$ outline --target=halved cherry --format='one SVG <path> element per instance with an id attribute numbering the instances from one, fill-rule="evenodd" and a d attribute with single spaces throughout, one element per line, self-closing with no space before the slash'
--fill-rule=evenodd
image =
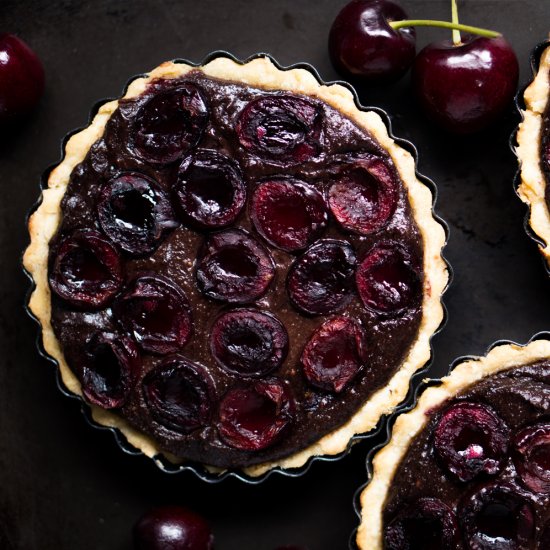
<path id="1" fill-rule="evenodd" d="M 205 425 L 210 421 L 212 410 L 212 405 L 215 400 L 215 386 L 208 369 L 179 355 L 175 355 L 167 358 L 159 365 L 154 368 L 144 377 L 142 390 L 145 402 L 154 420 L 169 429 L 185 434 L 195 430 Z"/>
<path id="2" fill-rule="evenodd" d="M 289 427 L 294 417 L 295 409 L 295 402 L 286 383 L 282 379 L 271 378 L 258 381 L 247 387 L 231 389 L 222 399 L 219 409 L 219 432 L 222 439 L 225 443 L 235 448 L 247 451 L 256 451 L 264 449 L 274 444 L 285 429 Z"/>
<path id="3" fill-rule="evenodd" d="M 86 399 L 90 402 L 106 409 L 117 408 L 123 406 L 130 390 L 133 377 L 137 374 L 141 363 L 137 347 L 131 339 L 125 336 L 107 332 L 99 332 L 94 334 L 87 344 L 86 355 L 87 359 L 83 366 L 81 378 L 82 382 L 82 391 Z"/>
<path id="4" fill-rule="evenodd" d="M 54 256 L 51 260 L 49 274 L 50 285 L 55 294 L 75 307 L 92 310 L 99 309 L 107 305 L 122 285 L 122 274 L 120 257 L 117 251 L 99 232 L 92 230 L 77 230 L 61 241 Z"/>
<path id="5" fill-rule="evenodd" d="M 188 342 L 193 330 L 192 311 L 187 297 L 181 288 L 174 283 L 161 275 L 152 274 L 140 276 L 129 283 L 123 294 L 118 297 L 113 305 L 113 311 L 115 316 L 127 332 L 132 334 L 142 349 L 151 353 L 162 354 L 171 353 L 180 349 Z"/>
<path id="6" fill-rule="evenodd" d="M 292 264 L 287 277 L 287 289 L 290 300 L 301 312 L 313 315 L 322 315 L 335 312 L 346 306 L 351 300 L 353 296 L 353 277 L 355 270 L 355 253 L 351 245 L 346 242 L 325 239 L 318 242 L 309 248 Z"/>
<path id="7" fill-rule="evenodd" d="M 450 406 L 444 411 L 434 431 L 434 447 L 436 455 L 442 467 L 454 477 L 463 482 L 469 481 L 483 474 L 488 475 L 496 475 L 501 469 L 506 458 L 509 441 L 509 430 L 505 423 L 492 408 L 484 404 L 465 401 L 461 401 Z"/>
<path id="8" fill-rule="evenodd" d="M 210 338 L 211 351 L 214 358 L 220 366 L 230 372 L 244 376 L 262 376 L 278 368 L 286 357 L 288 350 L 288 334 L 283 324 L 273 315 L 250 309 L 240 309 L 227 312 L 218 317 L 213 326 Z"/>
<path id="9" fill-rule="evenodd" d="M 384 550 L 433 550 L 454 549 L 458 542 L 458 528 L 455 514 L 444 502 L 436 498 L 424 497 L 415 501 L 400 511 L 386 527 L 384 533 Z"/>
<path id="10" fill-rule="evenodd" d="M 512 444 L 512 455 L 516 469 L 522 481 L 528 489 L 534 492 L 543 494 L 550 493 L 550 423 L 545 422 L 523 428 L 514 436 Z"/>
<path id="11" fill-rule="evenodd" d="M 261 182 L 254 192 L 251 205 L 251 218 L 258 232 L 271 244 L 286 251 L 294 251 L 304 248 L 320 235 L 327 222 L 327 210 L 322 195 L 312 187 L 298 180 L 278 178 Z"/>
<path id="12" fill-rule="evenodd" d="M 323 122 L 323 112 L 320 106 L 305 98 L 287 94 L 279 94 L 260 97 L 250 102 L 240 113 L 236 127 L 236 131 L 241 144 L 246 149 L 259 156 L 289 162 L 303 162 L 318 154 Z"/>
<path id="13" fill-rule="evenodd" d="M 344 390 L 357 375 L 366 361 L 365 338 L 364 330 L 358 322 L 346 317 L 336 317 L 325 322 L 314 332 L 304 349 L 301 358 L 301 362 L 305 376 L 312 385 L 322 389 L 338 393 Z"/>
<path id="14" fill-rule="evenodd" d="M 97 211 L 100 224 L 103 230 L 112 241 L 122 249 L 132 255 L 142 255 L 152 252 L 170 230 L 178 226 L 168 195 L 158 184 L 149 177 L 136 173 L 125 173 L 107 182 L 101 189 L 97 204 Z"/>
<path id="15" fill-rule="evenodd" d="M 469 550 L 519 550 L 532 547 L 533 536 L 535 531 L 535 515 L 532 503 L 527 495 L 514 486 L 506 483 L 495 482 L 482 485 L 470 494 L 465 496 L 460 503 L 458 509 L 458 516 L 463 532 L 465 547 Z"/>
<path id="16" fill-rule="evenodd" d="M 351 245 L 346 242 L 326 239 L 317 242 L 295 261 L 290 270 L 287 279 L 287 290 L 291 301 L 296 308 L 305 313 L 315 315 L 333 313 L 345 307 L 353 297 L 353 280 L 356 264 L 355 253 Z"/>
<path id="17" fill-rule="evenodd" d="M 333 178 L 328 193 L 328 200 L 331 211 L 336 219 L 344 229 L 361 234 L 366 235 L 377 231 L 386 225 L 393 214 L 397 205 L 398 196 L 397 192 L 398 184 L 395 173 L 385 161 L 376 157 L 367 157 L 356 160 L 352 163 L 344 165 Z"/>
<path id="18" fill-rule="evenodd" d="M 275 267 L 270 254 L 267 249 L 245 231 L 238 229 L 231 229 L 211 235 L 206 242 L 199 260 L 196 273 L 198 285 L 201 291 L 209 297 L 215 299 L 233 303 L 243 303 L 255 300 L 265 293 L 275 274 Z"/>
<path id="19" fill-rule="evenodd" d="M 167 164 L 178 160 L 190 149 L 198 143 L 206 127 L 208 119 L 208 109 L 202 92 L 197 85 L 191 83 L 179 84 L 175 89 L 155 94 L 149 98 L 139 109 L 133 122 L 133 146 L 138 156 L 147 161 L 154 163 Z"/>
<path id="20" fill-rule="evenodd" d="M 198 150 L 184 160 L 179 170 L 176 186 L 176 194 L 180 207 L 180 211 L 186 223 L 201 229 L 214 229 L 224 227 L 234 222 L 240 213 L 246 201 L 246 191 L 241 172 L 237 164 L 226 156 L 211 150 Z"/>
<path id="21" fill-rule="evenodd" d="M 419 272 L 414 266 L 409 253 L 399 244 L 389 241 L 382 241 L 373 246 L 358 266 L 356 273 L 356 282 L 358 293 L 365 307 L 376 313 L 389 314 L 397 314 L 410 307 L 414 306 L 420 301 L 421 283 Z"/>

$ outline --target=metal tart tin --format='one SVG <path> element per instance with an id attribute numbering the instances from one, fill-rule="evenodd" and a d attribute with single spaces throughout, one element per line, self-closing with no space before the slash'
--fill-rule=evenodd
<path id="1" fill-rule="evenodd" d="M 367 481 L 360 486 L 356 491 L 353 498 L 353 508 L 359 523 L 361 522 L 361 505 L 360 498 L 363 491 L 369 484 L 372 478 L 373 472 L 373 462 L 374 458 L 379 451 L 388 444 L 392 436 L 393 431 L 393 427 L 397 418 L 402 414 L 412 411 L 417 405 L 419 399 L 425 390 L 431 387 L 441 386 L 442 378 L 429 378 L 420 381 L 418 385 L 413 391 L 413 399 L 411 403 L 400 406 L 388 417 L 385 426 L 385 431 L 380 429 L 378 433 L 378 442 L 367 452 L 366 461 Z M 469 355 L 461 356 L 452 361 L 445 376 L 451 375 L 455 367 L 464 362 L 469 361 L 475 361 L 486 356 L 495 348 L 504 345 L 515 345 L 521 347 L 525 347 L 534 342 L 540 340 L 550 340 L 550 331 L 541 331 L 530 338 L 528 342 L 524 344 L 520 344 L 511 340 L 497 340 L 488 347 L 479 355 Z M 351 534 L 349 541 L 349 550 L 360 550 L 356 542 L 358 527 L 356 527 Z"/>
<path id="2" fill-rule="evenodd" d="M 525 91 L 532 83 L 539 69 L 542 54 L 547 47 L 550 47 L 550 39 L 538 44 L 532 51 L 530 55 L 530 63 L 532 74 L 528 82 L 522 86 L 516 95 L 515 100 L 516 111 L 520 116 L 522 122 L 524 118 L 522 113 L 526 108 L 524 97 Z M 521 169 L 520 160 L 516 152 L 517 140 L 517 136 L 519 129 L 519 124 L 510 137 L 509 144 L 511 150 L 518 161 L 518 167 L 514 179 L 514 190 L 519 199 L 519 188 L 521 184 Z M 524 219 L 524 229 L 530 239 L 534 241 L 539 246 L 544 247 L 546 244 L 543 239 L 536 234 L 529 224 L 530 214 L 530 205 L 526 205 L 526 213 Z M 541 257 L 545 269 L 548 275 L 550 275 L 550 264 L 545 261 L 543 257 Z"/>
<path id="3" fill-rule="evenodd" d="M 356 443 L 366 440 L 365 447 L 377 443 L 385 429 L 387 441 L 390 428 L 386 417 L 381 417 L 376 427 L 368 433 L 353 435 L 344 451 L 336 455 L 310 457 L 302 467 L 292 469 L 274 468 L 257 477 L 252 477 L 238 470 L 228 470 L 221 472 L 213 472 L 200 463 L 187 462 L 180 464 L 173 463 L 161 454 L 152 457 L 158 468 L 169 475 L 190 471 L 203 481 L 209 483 L 216 483 L 228 478 L 235 478 L 252 485 L 259 484 L 275 473 L 288 477 L 299 477 L 306 473 L 315 462 L 335 462 L 345 457 Z M 210 53 L 201 62 L 196 63 L 180 58 L 173 60 L 174 63 L 183 63 L 195 67 L 204 65 L 217 58 L 228 58 L 241 66 L 257 58 L 267 58 L 281 71 L 304 69 L 311 73 L 321 85 L 337 84 L 346 88 L 352 93 L 356 107 L 360 110 L 375 112 L 381 117 L 388 131 L 389 136 L 401 147 L 411 154 L 415 162 L 415 173 L 420 182 L 427 186 L 432 194 L 432 217 L 443 227 L 445 234 L 444 248 L 447 244 L 449 236 L 449 228 L 446 222 L 434 212 L 437 199 L 437 188 L 434 182 L 417 171 L 418 153 L 414 145 L 409 141 L 395 137 L 392 132 L 390 116 L 383 110 L 376 107 L 366 107 L 361 105 L 356 90 L 346 81 L 324 81 L 313 66 L 304 62 L 283 66 L 267 53 L 257 53 L 245 59 L 239 59 L 228 52 L 219 50 Z M 94 428 L 112 433 L 120 449 L 128 455 L 141 456 L 142 452 L 129 443 L 123 433 L 118 429 L 101 425 L 93 420 L 91 410 L 83 398 L 69 391 L 62 381 L 57 361 L 46 352 L 42 344 L 40 324 L 29 308 L 29 300 L 35 285 L 31 275 L 22 267 L 31 284 L 26 296 L 25 305 L 26 312 L 38 325 L 36 344 L 39 353 L 42 357 L 56 366 L 56 377 L 57 385 L 62 394 L 80 402 L 82 412 L 87 423 Z M 91 109 L 87 124 L 66 134 L 61 143 L 61 153 L 60 160 L 46 169 L 41 178 L 40 191 L 47 189 L 49 176 L 53 169 L 63 160 L 65 153 L 65 146 L 70 137 L 89 126 L 102 104 L 117 98 L 104 98 L 96 103 Z M 446 324 L 448 315 L 445 305 L 442 301 L 443 319 L 437 330 L 430 338 L 430 360 L 411 377 L 408 394 L 403 403 L 408 403 L 413 395 L 417 395 L 413 389 L 417 384 L 413 381 L 427 372 L 433 361 L 433 348 L 431 338 L 442 330 Z M 452 268 L 446 259 L 442 254 L 448 273 L 448 279 L 444 293 L 451 283 L 453 277 Z M 27 226 L 30 217 L 42 203 L 42 194 L 28 213 L 26 218 Z M 126 82 L 121 95 L 125 95 L 129 86 L 134 80 L 148 75 L 139 74 L 132 77 Z M 400 404 L 389 418 L 406 409 L 406 405 Z"/>

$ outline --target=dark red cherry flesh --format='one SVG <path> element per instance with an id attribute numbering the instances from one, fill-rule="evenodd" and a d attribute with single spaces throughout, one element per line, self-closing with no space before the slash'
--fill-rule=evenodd
<path id="1" fill-rule="evenodd" d="M 176 194 L 180 207 L 180 212 L 185 222 L 195 228 L 209 230 L 221 228 L 233 223 L 240 213 L 246 201 L 246 191 L 240 170 L 237 164 L 227 157 L 214 151 L 206 150 L 198 150 L 184 160 L 179 170 L 176 186 Z"/>
<path id="2" fill-rule="evenodd" d="M 550 493 L 550 423 L 541 423 L 532 426 L 526 427 L 521 430 L 514 436 L 512 444 L 512 455 L 516 469 L 524 485 L 532 492 L 545 494 Z"/>
<path id="3" fill-rule="evenodd" d="M 227 312 L 218 317 L 211 330 L 210 343 L 212 355 L 218 364 L 223 368 L 232 373 L 248 377 L 256 377 L 263 376 L 281 366 L 288 352 L 288 334 L 282 323 L 273 315 L 250 309 L 240 309 Z"/>
<path id="4" fill-rule="evenodd" d="M 174 355 L 166 359 L 145 376 L 142 389 L 145 402 L 153 419 L 169 429 L 182 433 L 189 433 L 207 424 L 211 418 L 212 404 L 215 398 L 214 383 L 207 369 L 203 366 L 178 355 Z"/>
<path id="5" fill-rule="evenodd" d="M 108 409 L 121 407 L 125 402 L 131 387 L 132 380 L 139 370 L 141 362 L 137 347 L 133 341 L 126 336 L 105 332 L 95 333 L 88 343 L 86 351 L 86 360 L 83 366 L 81 377 L 83 394 L 88 401 L 103 408 Z"/>
<path id="6" fill-rule="evenodd" d="M 345 307 L 351 300 L 353 296 L 353 279 L 356 263 L 355 253 L 351 245 L 346 242 L 326 239 L 319 241 L 308 249 L 304 254 L 295 260 L 289 272 L 287 279 L 287 290 L 291 301 L 296 308 L 304 313 L 314 315 L 333 313 Z"/>
<path id="7" fill-rule="evenodd" d="M 521 550 L 531 547 L 529 543 L 533 540 L 535 525 L 535 515 L 533 506 L 528 497 L 513 485 L 495 482 L 483 485 L 470 494 L 463 498 L 459 505 L 457 515 L 462 528 L 466 550 Z"/>
<path id="8" fill-rule="evenodd" d="M 141 517 L 133 528 L 133 536 L 134 550 L 213 550 L 214 538 L 209 526 L 203 517 L 185 508 L 174 506 L 165 506 L 152 509 Z"/>
<path id="9" fill-rule="evenodd" d="M 419 275 L 412 263 L 409 253 L 398 244 L 388 241 L 382 241 L 374 246 L 367 254 L 359 265 L 356 272 L 356 284 L 359 295 L 365 307 L 373 312 L 383 314 L 397 314 L 408 308 L 417 304 L 420 298 L 421 283 Z"/>
<path id="10" fill-rule="evenodd" d="M 363 329 L 358 322 L 346 317 L 337 317 L 327 321 L 314 332 L 304 349 L 301 358 L 303 371 L 309 383 L 316 387 L 337 393 L 343 391 L 356 376 L 364 365 L 366 357 L 365 333 Z"/>
<path id="11" fill-rule="evenodd" d="M 143 350 L 157 354 L 168 354 L 179 350 L 188 342 L 193 330 L 192 311 L 187 297 L 181 288 L 163 276 L 151 274 L 139 277 L 130 282 L 123 293 L 118 297 L 113 305 L 113 314 L 127 332 L 132 335 Z"/>
<path id="12" fill-rule="evenodd" d="M 326 226 L 327 220 L 327 209 L 322 195 L 312 187 L 300 181 L 291 179 L 274 179 L 260 183 L 256 189 L 252 198 L 250 215 L 256 229 L 270 244 L 287 251 L 295 251 L 304 248 L 314 240 Z"/>
<path id="13" fill-rule="evenodd" d="M 469 481 L 483 474 L 488 475 L 496 475 L 501 469 L 506 458 L 509 440 L 509 430 L 505 423 L 492 408 L 484 404 L 465 401 L 452 405 L 444 411 L 434 431 L 434 450 L 441 466 L 455 478 L 463 482 Z"/>
<path id="14" fill-rule="evenodd" d="M 397 204 L 397 181 L 392 169 L 381 159 L 374 157 L 357 160 L 352 164 L 346 166 L 333 178 L 328 193 L 329 206 L 338 223 L 346 230 L 365 235 L 377 231 L 387 224 L 394 212 Z"/>
<path id="15" fill-rule="evenodd" d="M 433 43 L 425 47 L 417 56 L 413 68 L 413 86 L 420 105 L 431 119 L 450 132 L 465 134 L 479 131 L 494 122 L 511 104 L 517 88 L 519 70 L 517 58 L 511 46 L 503 37 L 489 38 L 463 35 L 461 45 L 454 45 L 451 40 Z"/>
<path id="16" fill-rule="evenodd" d="M 79 230 L 64 238 L 59 245 L 50 265 L 49 276 L 50 286 L 55 294 L 73 306 L 82 309 L 94 310 L 102 308 L 108 304 L 121 287 L 122 281 L 122 275 L 120 259 L 118 252 L 99 232 L 91 230 Z"/>
<path id="17" fill-rule="evenodd" d="M 219 410 L 219 433 L 225 443 L 235 448 L 246 451 L 258 451 L 273 445 L 293 420 L 295 409 L 294 400 L 285 382 L 276 378 L 270 378 L 266 380 L 260 380 L 247 387 L 231 389 L 222 399 Z"/>
<path id="18" fill-rule="evenodd" d="M 262 296 L 270 285 L 275 273 L 274 263 L 268 250 L 244 230 L 232 229 L 211 235 L 206 242 L 197 266 L 196 276 L 199 289 L 210 298 L 233 303 L 244 303 L 252 301 Z"/>
<path id="19" fill-rule="evenodd" d="M 27 114 L 36 106 L 44 91 L 44 71 L 41 61 L 33 50 L 22 40 L 12 34 L 0 33 L 0 122 L 10 121 L 19 116 Z"/>
<path id="20" fill-rule="evenodd" d="M 198 143 L 207 125 L 209 112 L 203 93 L 198 86 L 190 83 L 178 85 L 175 89 L 156 94 L 148 99 L 140 108 L 136 114 L 133 123 L 133 147 L 137 155 L 147 162 L 162 164 L 168 164 L 180 159 L 193 147 Z"/>
<path id="21" fill-rule="evenodd" d="M 337 16 L 331 28 L 329 36 L 329 54 L 334 67 L 342 76 L 371 83 L 391 81 L 400 78 L 412 65 L 415 55 L 416 34 L 414 29 L 409 27 L 395 30 L 387 23 L 394 21 L 408 19 L 407 15 L 399 4 L 391 0 L 353 0 L 344 6 Z"/>
<path id="22" fill-rule="evenodd" d="M 288 94 L 279 94 L 260 97 L 250 102 L 240 113 L 236 127 L 236 131 L 241 145 L 247 150 L 257 156 L 284 162 L 303 162 L 317 155 L 319 151 L 323 119 L 323 112 L 321 107 L 308 99 Z"/>
<path id="23" fill-rule="evenodd" d="M 458 528 L 455 514 L 445 503 L 436 498 L 420 498 L 399 512 L 387 526 L 384 532 L 384 550 L 433 550 L 454 549 L 458 541 Z"/>
<path id="24" fill-rule="evenodd" d="M 178 226 L 168 195 L 157 183 L 150 178 L 138 173 L 125 173 L 109 181 L 102 187 L 97 204 L 97 209 L 100 225 L 112 242 L 131 255 L 151 254 L 170 230 Z"/>

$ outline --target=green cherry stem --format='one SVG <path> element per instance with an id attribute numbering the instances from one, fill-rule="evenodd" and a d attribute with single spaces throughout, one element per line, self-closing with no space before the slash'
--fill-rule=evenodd
<path id="1" fill-rule="evenodd" d="M 458 12 L 457 2 L 456 0 L 452 0 L 452 23 L 456 25 L 460 24 L 459 23 Z M 455 28 L 452 31 L 453 42 L 455 46 L 461 45 L 461 39 L 460 30 Z"/>
<path id="2" fill-rule="evenodd" d="M 401 28 L 410 27 L 422 26 L 443 28 L 461 31 L 489 38 L 495 38 L 503 35 L 498 32 L 462 24 L 453 24 L 452 22 L 431 20 L 418 20 L 402 20 L 389 22 L 389 24 L 393 29 L 397 30 Z"/>

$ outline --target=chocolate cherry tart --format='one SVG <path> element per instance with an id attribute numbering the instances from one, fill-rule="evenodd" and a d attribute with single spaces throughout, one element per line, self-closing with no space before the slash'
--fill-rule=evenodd
<path id="1" fill-rule="evenodd" d="M 50 173 L 42 202 L 30 219 L 31 242 L 23 260 L 36 285 L 28 306 L 41 323 L 44 349 L 58 362 L 64 385 L 89 403 L 96 423 L 118 428 L 132 445 L 150 457 L 164 457 L 175 464 L 200 463 L 213 472 L 238 469 L 256 477 L 274 468 L 298 468 L 316 455 L 336 455 L 345 450 L 354 435 L 368 432 L 407 395 L 410 377 L 430 360 L 430 338 L 443 320 L 441 297 L 449 277 L 441 252 L 445 239 L 444 227 L 433 217 L 431 190 L 417 178 L 413 156 L 395 143 L 378 113 L 359 109 L 350 90 L 339 85 L 323 85 L 305 68 L 281 70 L 265 55 L 242 64 L 220 55 L 200 67 L 172 61 L 131 82 L 123 98 L 102 105 L 88 127 L 67 140 L 63 162 Z"/>
<path id="2" fill-rule="evenodd" d="M 356 540 L 360 550 L 403 550 L 412 548 L 458 550 L 547 549 L 550 538 L 550 340 L 535 339 L 525 346 L 499 342 L 486 356 L 460 360 L 449 374 L 436 386 L 429 387 L 422 392 L 414 408 L 396 419 L 389 442 L 373 457 L 371 478 L 360 496 L 361 521 Z"/>
<path id="3" fill-rule="evenodd" d="M 520 177 L 517 192 L 522 201 L 529 205 L 529 225 L 536 236 L 539 247 L 548 265 L 550 265 L 550 41 L 539 45 L 534 54 L 534 79 L 525 90 L 523 98 L 525 108 L 521 111 L 523 119 L 519 126 L 516 136 L 517 143 L 515 149 L 516 154 L 520 163 Z"/>

